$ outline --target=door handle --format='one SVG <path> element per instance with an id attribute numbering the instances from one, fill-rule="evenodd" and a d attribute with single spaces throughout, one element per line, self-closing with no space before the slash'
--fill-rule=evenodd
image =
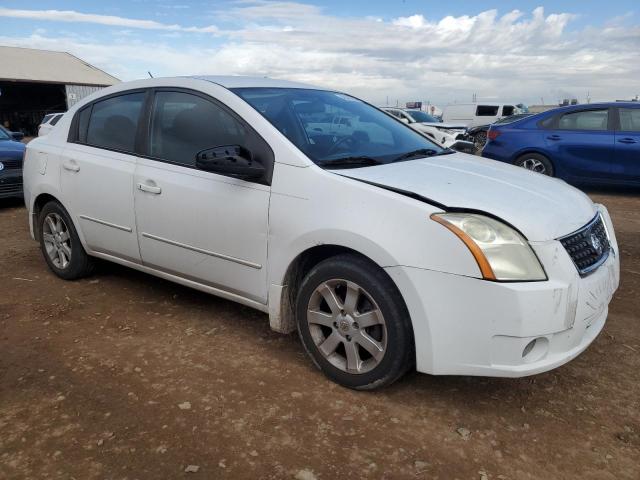
<path id="1" fill-rule="evenodd" d="M 150 185 L 143 183 L 138 183 L 137 185 L 139 190 L 150 193 L 155 194 L 160 194 L 162 190 L 159 186 Z"/>
<path id="2" fill-rule="evenodd" d="M 546 137 L 548 138 L 547 139 L 556 141 L 561 139 L 562 138 L 558 135 L 550 135 Z"/>
<path id="3" fill-rule="evenodd" d="M 64 162 L 63 164 L 63 168 L 66 170 L 74 172 L 78 172 L 80 170 L 80 166 L 75 163 L 69 162 Z"/>
<path id="4" fill-rule="evenodd" d="M 635 139 L 631 138 L 623 138 L 618 140 L 619 143 L 628 144 L 633 144 L 638 142 Z"/>

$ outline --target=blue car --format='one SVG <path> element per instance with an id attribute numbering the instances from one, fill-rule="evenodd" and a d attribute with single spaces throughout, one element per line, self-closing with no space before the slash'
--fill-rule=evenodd
<path id="1" fill-rule="evenodd" d="M 0 128 L 0 199 L 12 197 L 22 197 L 23 193 L 22 178 L 22 167 L 24 154 L 26 145 L 17 140 L 18 135 L 8 131 L 4 128 Z"/>
<path id="2" fill-rule="evenodd" d="M 482 152 L 483 157 L 517 165 L 539 173 L 557 177 L 574 184 L 597 184 L 640 185 L 640 103 L 632 102 L 577 105 L 559 108 L 504 124 L 492 125 L 487 134 L 487 142 Z"/>

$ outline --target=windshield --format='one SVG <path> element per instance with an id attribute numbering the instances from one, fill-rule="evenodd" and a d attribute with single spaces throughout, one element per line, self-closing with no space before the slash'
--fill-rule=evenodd
<path id="1" fill-rule="evenodd" d="M 346 94 L 320 90 L 288 88 L 239 88 L 231 90 L 245 100 L 259 112 L 315 163 L 320 164 L 336 164 L 342 159 L 350 161 L 353 167 L 377 164 L 390 163 L 411 152 L 424 149 L 439 155 L 444 150 L 416 131 L 376 108 Z"/>
<path id="2" fill-rule="evenodd" d="M 417 122 L 428 123 L 441 123 L 437 119 L 430 115 L 425 112 L 416 110 L 405 111 L 413 120 Z"/>
<path id="3" fill-rule="evenodd" d="M 7 140 L 11 139 L 10 135 L 8 135 L 4 129 L 5 128 L 0 128 L 0 140 Z"/>

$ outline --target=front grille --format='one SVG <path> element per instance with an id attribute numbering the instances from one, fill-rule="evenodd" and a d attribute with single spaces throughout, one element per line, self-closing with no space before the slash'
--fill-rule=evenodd
<path id="1" fill-rule="evenodd" d="M 0 163 L 2 163 L 4 167 L 4 169 L 21 169 L 22 167 L 22 160 L 10 159 L 0 159 Z"/>
<path id="2" fill-rule="evenodd" d="M 7 194 L 18 193 L 22 193 L 23 189 L 22 183 L 18 183 L 2 184 L 0 182 L 0 195 Z"/>
<path id="3" fill-rule="evenodd" d="M 587 275 L 596 269 L 605 261 L 609 254 L 611 248 L 606 228 L 599 213 L 593 220 L 579 230 L 571 234 L 559 239 L 563 246 L 566 250 L 581 275 Z"/>

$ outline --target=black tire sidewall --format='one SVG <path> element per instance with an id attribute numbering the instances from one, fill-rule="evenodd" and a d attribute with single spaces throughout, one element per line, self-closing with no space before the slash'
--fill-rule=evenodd
<path id="1" fill-rule="evenodd" d="M 550 177 L 554 177 L 555 171 L 553 165 L 549 159 L 545 156 L 541 154 L 535 153 L 531 153 L 529 154 L 525 154 L 518 157 L 514 163 L 514 165 L 523 168 L 522 163 L 525 159 L 532 158 L 538 160 L 545 165 L 546 173 L 542 174 Z"/>
<path id="2" fill-rule="evenodd" d="M 356 389 L 371 389 L 390 384 L 401 376 L 411 367 L 414 354 L 413 333 L 407 309 L 403 300 L 394 283 L 382 269 L 369 261 L 356 255 L 347 254 L 333 257 L 318 264 L 307 274 L 300 287 L 296 303 L 296 317 L 299 334 L 305 349 L 314 362 L 326 375 L 337 383 L 346 387 Z M 361 374 L 350 374 L 335 367 L 319 352 L 311 336 L 306 319 L 307 310 L 310 297 L 319 284 L 330 279 L 342 279 L 352 281 L 361 286 L 376 302 L 384 317 L 387 330 L 387 349 L 381 362 L 371 371 Z"/>
<path id="3" fill-rule="evenodd" d="M 68 280 L 72 280 L 84 277 L 91 272 L 91 260 L 86 253 L 79 238 L 74 224 L 66 210 L 62 205 L 57 202 L 53 201 L 46 204 L 42 209 L 39 216 L 39 240 L 42 253 L 50 269 L 59 277 Z M 56 213 L 62 218 L 66 225 L 70 235 L 72 252 L 69 264 L 66 268 L 62 269 L 55 266 L 47 254 L 43 239 L 44 231 L 44 223 L 46 216 L 52 213 Z"/>

